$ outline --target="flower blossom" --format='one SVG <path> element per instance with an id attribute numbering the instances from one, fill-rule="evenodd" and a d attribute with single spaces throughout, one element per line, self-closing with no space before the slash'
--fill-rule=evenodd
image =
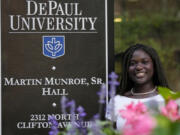
<path id="1" fill-rule="evenodd" d="M 58 127 L 58 123 L 55 118 L 54 116 L 50 116 L 48 117 L 50 124 L 51 122 L 51 131 L 49 131 L 49 135 L 57 135 L 59 132 Z"/>
<path id="2" fill-rule="evenodd" d="M 147 109 L 145 105 L 143 103 L 139 102 L 138 104 L 134 105 L 133 101 L 132 103 L 125 107 L 127 108 L 124 111 L 123 109 L 119 111 L 121 116 L 122 117 L 127 120 L 126 121 L 125 126 L 123 128 L 123 135 L 150 135 L 152 131 L 156 124 L 154 119 L 147 113 Z"/>
<path id="3" fill-rule="evenodd" d="M 103 84 L 102 83 L 100 91 L 97 93 L 99 97 L 99 101 L 97 101 L 101 104 L 104 104 L 105 103 L 106 93 L 106 86 L 107 85 Z"/>
<path id="4" fill-rule="evenodd" d="M 161 109 L 162 114 L 167 117 L 171 120 L 173 121 L 180 120 L 180 114 L 178 112 L 178 106 L 174 100 L 170 100 L 166 106 Z"/>

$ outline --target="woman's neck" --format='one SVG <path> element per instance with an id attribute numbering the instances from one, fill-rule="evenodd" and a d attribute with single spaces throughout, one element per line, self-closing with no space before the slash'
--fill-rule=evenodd
<path id="1" fill-rule="evenodd" d="M 151 91 L 155 88 L 155 84 L 154 86 L 153 82 L 150 82 L 145 84 L 141 85 L 143 84 L 139 85 L 135 85 L 133 89 L 134 92 L 137 93 L 143 93 Z"/>

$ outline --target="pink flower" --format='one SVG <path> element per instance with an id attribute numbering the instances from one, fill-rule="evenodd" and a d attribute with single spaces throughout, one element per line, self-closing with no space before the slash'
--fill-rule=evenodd
<path id="1" fill-rule="evenodd" d="M 161 109 L 162 114 L 167 117 L 171 120 L 173 121 L 180 120 L 180 114 L 178 112 L 178 106 L 174 100 L 170 100 L 166 106 Z"/>
<path id="2" fill-rule="evenodd" d="M 122 118 L 126 119 L 126 121 L 125 125 L 123 129 L 123 135 L 150 135 L 150 134 L 152 130 L 155 126 L 155 120 L 147 113 L 147 109 L 146 107 L 143 103 L 139 102 L 138 104 L 134 105 L 134 103 L 131 103 L 131 104 L 127 106 L 125 110 L 121 110 L 119 111 Z"/>
<path id="3" fill-rule="evenodd" d="M 119 111 L 121 116 L 126 119 L 127 119 L 127 122 L 131 121 L 133 117 L 134 119 L 135 117 L 140 115 L 141 114 L 147 113 L 147 109 L 145 105 L 143 103 L 139 102 L 138 104 L 134 105 L 133 101 L 132 103 L 127 106 L 126 105 L 126 110 L 121 110 Z"/>

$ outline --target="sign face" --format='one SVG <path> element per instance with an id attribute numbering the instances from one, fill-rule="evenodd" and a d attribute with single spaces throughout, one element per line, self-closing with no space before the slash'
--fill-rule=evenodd
<path id="1" fill-rule="evenodd" d="M 70 100 L 76 100 L 76 108 L 80 105 L 84 107 L 88 115 L 87 118 L 90 118 L 98 112 L 98 92 L 102 83 L 107 83 L 108 69 L 107 64 L 108 66 L 108 43 L 107 28 L 108 20 L 107 7 L 108 5 L 107 0 L 26 0 L 1 0 L 1 7 L 2 14 L 1 23 L 1 115 L 1 135 L 38 135 L 47 134 L 50 129 L 48 122 L 48 116 L 55 115 L 59 123 L 59 127 L 63 128 L 67 126 L 64 122 L 70 121 L 70 114 L 64 115 L 62 112 L 60 102 L 61 97 L 64 96 Z"/>

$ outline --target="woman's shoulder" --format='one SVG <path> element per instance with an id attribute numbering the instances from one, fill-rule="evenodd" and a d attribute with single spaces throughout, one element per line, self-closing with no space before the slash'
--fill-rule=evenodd
<path id="1" fill-rule="evenodd" d="M 124 96 L 129 97 L 133 96 L 132 95 L 131 91 L 127 91 L 129 92 L 124 93 Z"/>
<path id="2" fill-rule="evenodd" d="M 112 98 L 110 102 L 114 102 L 115 106 L 118 105 L 116 106 L 123 105 L 129 103 L 130 103 L 135 100 L 124 95 L 116 95 L 113 99 Z"/>
<path id="3" fill-rule="evenodd" d="M 113 102 L 116 104 L 117 102 L 117 104 L 122 103 L 127 103 L 136 102 L 134 103 L 141 101 L 141 102 L 145 102 L 150 100 L 163 101 L 164 101 L 163 97 L 161 95 L 157 94 L 157 95 L 145 98 L 132 98 L 132 96 L 130 92 L 128 92 L 123 95 L 117 95 L 113 98 Z"/>
<path id="4" fill-rule="evenodd" d="M 131 98 L 132 95 L 130 91 L 127 92 L 123 94 L 124 95 L 120 94 L 122 95 L 118 94 L 115 96 L 114 97 L 115 100 L 126 98 Z"/>
<path id="5" fill-rule="evenodd" d="M 122 99 L 127 98 L 127 96 L 117 94 L 116 97 L 115 95 L 113 99 L 116 101 L 117 100 L 124 100 Z"/>

